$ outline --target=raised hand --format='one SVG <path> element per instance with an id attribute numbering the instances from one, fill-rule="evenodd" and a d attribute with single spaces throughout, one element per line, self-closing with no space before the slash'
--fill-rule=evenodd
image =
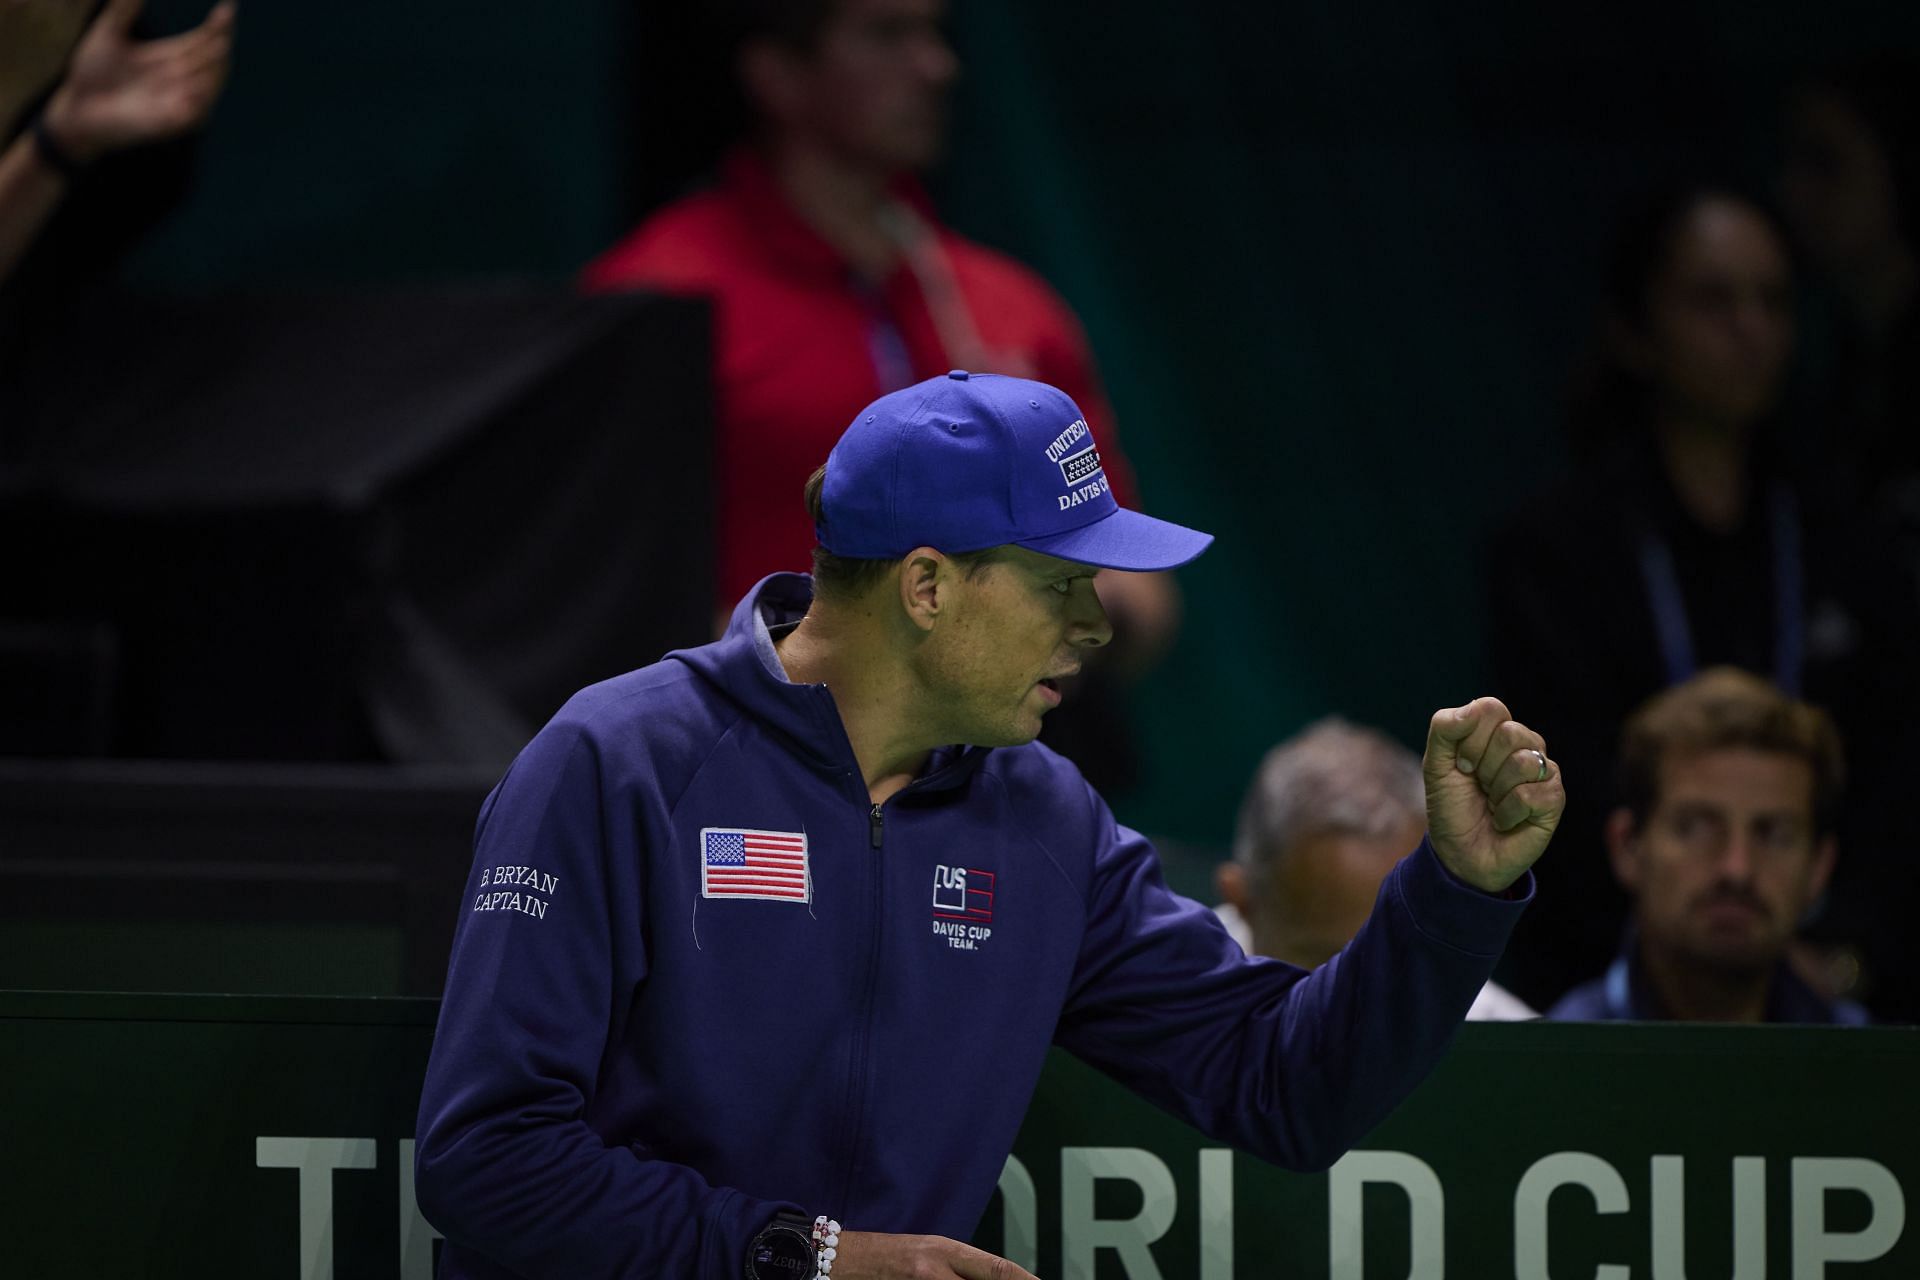
<path id="1" fill-rule="evenodd" d="M 1539 734 L 1512 720 L 1507 707 L 1495 697 L 1481 697 L 1460 708 L 1443 709 L 1433 715 L 1423 761 L 1430 840 L 1442 861 L 1457 878 L 1488 892 L 1501 893 L 1521 877 L 1545 849 L 1564 812 L 1565 794 L 1558 766 L 1547 756 L 1545 744 Z"/>
<path id="2" fill-rule="evenodd" d="M 59 146 L 82 164 L 110 151 L 174 137 L 205 121 L 226 79 L 231 55 L 236 7 L 232 0 L 222 0 L 199 27 L 180 35 L 149 41 L 134 40 L 130 31 L 143 6 L 143 0 L 111 0 L 81 38 L 62 82 L 46 106 L 45 125 Z"/>

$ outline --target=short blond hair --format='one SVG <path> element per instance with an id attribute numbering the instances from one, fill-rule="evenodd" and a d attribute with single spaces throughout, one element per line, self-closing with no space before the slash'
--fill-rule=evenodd
<path id="1" fill-rule="evenodd" d="M 857 599 L 899 566 L 900 559 L 860 559 L 838 556 L 817 543 L 812 552 L 812 573 L 816 597 L 829 600 L 848 601 Z M 822 464 L 809 478 L 804 488 L 804 500 L 817 534 L 825 534 L 826 528 L 822 499 L 826 469 Z M 968 577 L 973 577 L 989 565 L 1003 558 L 1003 547 L 948 554 L 948 558 L 961 566 Z"/>
<path id="2" fill-rule="evenodd" d="M 1831 718 L 1822 709 L 1788 696 L 1766 680 L 1734 667 L 1717 667 L 1702 672 L 1646 701 L 1628 720 L 1621 735 L 1620 768 L 1624 802 L 1639 826 L 1659 803 L 1660 771 L 1668 759 L 1728 749 L 1746 749 L 1789 756 L 1806 761 L 1812 773 L 1814 822 L 1818 835 L 1832 831 L 1845 778 L 1841 740 Z"/>

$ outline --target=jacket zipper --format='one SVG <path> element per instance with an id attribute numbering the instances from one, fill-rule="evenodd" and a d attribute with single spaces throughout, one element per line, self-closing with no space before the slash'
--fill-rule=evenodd
<path id="1" fill-rule="evenodd" d="M 883 847 L 884 817 L 881 804 L 873 804 L 868 813 L 870 846 L 875 852 L 870 875 L 872 919 L 867 960 L 867 971 L 861 1014 L 853 1047 L 848 1095 L 848 1143 L 845 1173 L 841 1191 L 830 1213 L 847 1215 L 860 1151 L 864 1140 L 866 1087 L 870 1075 L 868 1057 L 879 969 L 883 895 L 883 865 L 877 854 Z"/>

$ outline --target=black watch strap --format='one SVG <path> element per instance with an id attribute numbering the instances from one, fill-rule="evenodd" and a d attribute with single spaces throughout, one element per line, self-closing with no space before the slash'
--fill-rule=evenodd
<path id="1" fill-rule="evenodd" d="M 86 167 L 65 148 L 53 135 L 46 123 L 44 109 L 33 114 L 29 127 L 34 148 L 39 158 L 46 166 L 70 181 L 79 177 Z"/>
<path id="2" fill-rule="evenodd" d="M 744 1273 L 747 1280 L 814 1280 L 817 1274 L 816 1257 L 812 1236 L 813 1219 L 792 1212 L 780 1212 L 756 1236 L 749 1246 Z"/>

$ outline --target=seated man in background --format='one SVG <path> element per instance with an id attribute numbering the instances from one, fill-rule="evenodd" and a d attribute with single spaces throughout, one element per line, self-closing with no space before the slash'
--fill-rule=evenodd
<path id="1" fill-rule="evenodd" d="M 1786 960 L 1795 928 L 1826 887 L 1837 854 L 1833 829 L 1842 783 L 1841 743 L 1828 715 L 1748 673 L 1725 667 L 1708 670 L 1650 700 L 1628 721 L 1621 751 L 1625 803 L 1607 821 L 1606 839 L 1615 875 L 1635 901 L 1633 921 L 1620 954 L 1604 975 L 1571 991 L 1548 1015 L 1563 1020 L 1679 1020 L 1724 1022 L 1865 1023 L 1866 1011 L 1851 1002 L 1826 1000 L 1801 980 Z"/>
<path id="2" fill-rule="evenodd" d="M 1426 829 L 1425 790 L 1419 757 L 1384 734 L 1330 716 L 1268 751 L 1243 800 L 1234 841 L 1234 861 L 1220 864 L 1215 879 L 1224 904 L 1215 910 L 1247 954 L 1273 957 L 1307 970 L 1318 967 L 1342 950 L 1368 919 L 1385 876 Z M 1469 1020 L 1513 1020 L 1538 1016 L 1525 1003 L 1489 981 L 1466 1014 Z"/>

